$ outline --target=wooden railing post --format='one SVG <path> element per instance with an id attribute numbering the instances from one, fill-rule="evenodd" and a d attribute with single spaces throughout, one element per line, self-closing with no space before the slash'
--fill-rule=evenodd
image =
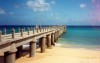
<path id="1" fill-rule="evenodd" d="M 20 33 L 20 28 L 18 28 L 18 32 Z"/>
<path id="2" fill-rule="evenodd" d="M 23 37 L 23 29 L 21 29 L 21 37 Z"/>
<path id="3" fill-rule="evenodd" d="M 32 28 L 31 26 L 30 31 L 33 31 L 33 27 Z"/>
<path id="4" fill-rule="evenodd" d="M 23 29 L 23 32 L 25 32 L 25 26 Z"/>
<path id="5" fill-rule="evenodd" d="M 0 30 L 0 43 L 2 40 L 2 32 Z"/>
<path id="6" fill-rule="evenodd" d="M 37 28 L 37 34 L 39 32 L 39 28 Z"/>
<path id="7" fill-rule="evenodd" d="M 35 32 L 35 28 L 33 28 L 33 35 Z"/>
<path id="8" fill-rule="evenodd" d="M 30 33 L 30 28 L 28 26 L 28 36 Z"/>
<path id="9" fill-rule="evenodd" d="M 4 28 L 4 35 L 6 35 L 6 28 Z"/>
<path id="10" fill-rule="evenodd" d="M 15 37 L 15 31 L 13 27 L 12 29 L 12 39 L 16 38 Z"/>

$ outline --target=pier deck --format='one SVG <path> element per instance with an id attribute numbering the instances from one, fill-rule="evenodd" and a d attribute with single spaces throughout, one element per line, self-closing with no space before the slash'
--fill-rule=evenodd
<path id="1" fill-rule="evenodd" d="M 12 29 L 12 34 L 1 35 L 3 34 L 1 32 L 0 35 L 0 57 L 5 56 L 4 57 L 3 59 L 0 58 L 0 59 L 2 62 L 3 63 L 15 63 L 16 55 L 16 51 L 17 53 L 17 55 L 20 56 L 22 47 L 22 45 L 29 43 L 30 45 L 30 47 L 29 56 L 32 57 L 35 55 L 36 51 L 36 43 L 38 39 L 39 41 L 39 45 L 41 49 L 41 53 L 45 52 L 45 48 L 47 47 L 50 48 L 53 44 L 54 46 L 54 42 L 56 42 L 59 37 L 65 32 L 66 28 L 65 26 L 55 26 L 57 27 L 52 27 L 40 28 L 36 28 L 33 30 L 28 29 L 28 31 L 23 31 L 23 29 L 18 32 L 20 33 L 15 33 L 15 31 L 16 30 Z"/>

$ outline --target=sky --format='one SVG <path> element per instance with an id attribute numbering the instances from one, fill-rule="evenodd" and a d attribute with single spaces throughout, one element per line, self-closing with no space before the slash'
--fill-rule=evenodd
<path id="1" fill-rule="evenodd" d="M 0 0 L 0 25 L 87 25 L 96 26 L 100 26 L 100 0 Z"/>

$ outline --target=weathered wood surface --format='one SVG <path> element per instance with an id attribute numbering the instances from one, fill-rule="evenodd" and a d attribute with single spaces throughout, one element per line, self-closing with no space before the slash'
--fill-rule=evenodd
<path id="1" fill-rule="evenodd" d="M 14 43 L 16 48 L 22 45 L 29 43 L 33 40 L 34 36 L 37 40 L 38 39 L 47 35 L 54 33 L 58 31 L 60 31 L 64 30 L 64 27 L 55 27 L 53 28 L 49 28 L 43 29 L 31 30 L 30 32 L 30 30 L 26 32 L 24 30 L 23 35 L 22 37 L 21 34 L 22 33 L 13 33 L 14 35 L 14 37 L 12 34 L 3 35 L 1 36 L 0 49 L 1 54 L 2 53 L 8 51 L 12 50 L 11 49 L 11 45 Z M 11 31 L 13 32 L 15 31 Z M 12 39 L 12 35 L 13 37 Z M 63 33 L 63 32 L 62 31 L 62 33 Z"/>

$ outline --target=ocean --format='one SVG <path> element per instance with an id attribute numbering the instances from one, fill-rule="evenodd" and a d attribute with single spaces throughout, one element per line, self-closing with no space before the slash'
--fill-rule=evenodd
<path id="1" fill-rule="evenodd" d="M 58 41 L 59 44 L 64 44 L 61 46 L 65 47 L 69 47 L 78 48 L 76 47 L 81 48 L 85 48 L 94 49 L 98 49 L 99 51 L 100 47 L 100 27 L 98 26 L 68 26 L 66 32 L 67 33 L 64 33 Z"/>
<path id="2" fill-rule="evenodd" d="M 98 26 L 67 26 L 66 33 L 63 34 L 59 39 L 57 43 L 60 44 L 64 44 L 61 46 L 66 47 L 71 47 L 78 48 L 76 47 L 83 48 L 87 48 L 96 49 L 94 48 L 99 49 L 100 49 L 100 27 Z M 27 32 L 28 28 L 29 27 L 33 27 L 35 26 L 30 26 L 26 25 L 28 26 L 0 26 L 0 29 L 4 35 L 4 28 L 8 29 L 7 30 L 7 34 L 10 34 L 11 33 L 11 29 L 14 28 L 16 33 L 17 31 L 18 33 L 18 28 L 22 28 L 21 29 L 25 27 Z"/>

